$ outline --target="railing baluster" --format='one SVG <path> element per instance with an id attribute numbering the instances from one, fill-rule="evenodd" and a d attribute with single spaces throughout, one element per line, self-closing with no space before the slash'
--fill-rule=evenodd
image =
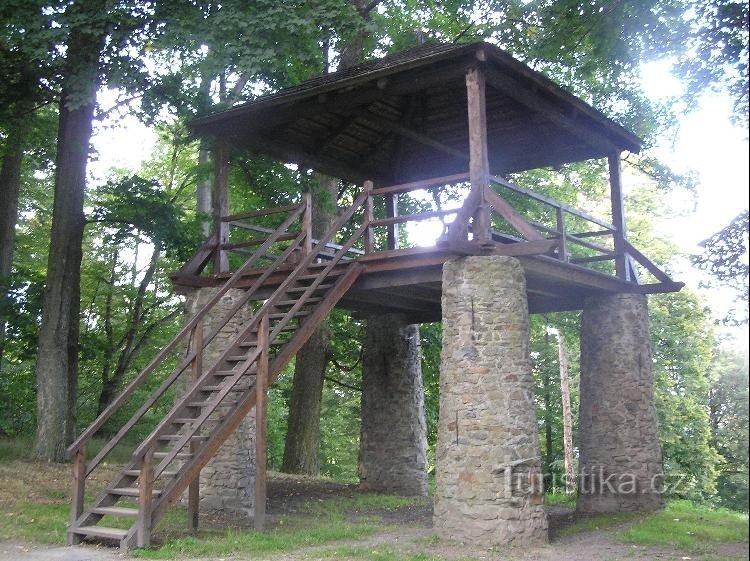
<path id="1" fill-rule="evenodd" d="M 557 228 L 560 238 L 560 242 L 558 246 L 559 258 L 562 261 L 567 262 L 569 258 L 567 244 L 567 236 L 564 213 L 564 209 L 559 205 L 556 209 L 556 214 Z"/>
<path id="2" fill-rule="evenodd" d="M 366 253 L 372 253 L 374 250 L 374 232 L 371 224 L 374 219 L 374 206 L 372 193 L 373 189 L 373 182 L 368 180 L 364 182 L 363 188 L 366 194 L 364 220 L 367 227 L 365 234 L 364 247 Z"/>
<path id="3" fill-rule="evenodd" d="M 303 244 L 303 254 L 308 255 L 312 250 L 312 241 L 313 237 L 312 232 L 312 199 L 310 191 L 303 193 L 303 200 L 304 210 L 302 220 L 302 230 L 305 234 L 305 238 Z"/>

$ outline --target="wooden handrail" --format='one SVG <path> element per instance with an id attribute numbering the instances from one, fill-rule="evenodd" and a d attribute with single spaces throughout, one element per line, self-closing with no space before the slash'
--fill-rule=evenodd
<path id="1" fill-rule="evenodd" d="M 292 282 L 307 268 L 341 228 L 365 202 L 368 193 L 364 190 L 355 200 L 338 218 L 311 252 L 303 258 L 295 268 L 256 312 L 234 340 L 243 341 L 256 327 L 261 317 L 273 307 Z M 164 457 L 155 471 L 157 475 L 161 473 L 178 452 L 196 432 L 201 424 L 213 411 L 224 396 L 234 385 L 257 358 L 257 348 L 246 360 L 236 367 L 237 373 L 223 386 L 213 404 L 203 409 L 202 413 L 174 445 L 172 451 Z M 164 433 L 171 423 L 169 419 L 189 401 L 194 399 L 198 389 L 205 379 L 211 376 L 232 351 L 232 345 L 228 345 L 226 349 L 213 365 L 174 406 L 161 422 L 133 453 L 133 461 L 138 462 L 151 444 Z M 336 255 L 346 253 L 354 242 L 338 251 Z M 242 275 L 235 273 L 231 278 L 238 278 Z M 271 274 L 272 269 L 268 268 L 264 274 Z M 262 275 L 253 286 L 258 285 L 261 281 Z M 360 229 L 367 227 L 366 220 Z M 332 262 L 327 266 L 331 267 L 336 263 Z M 299 236 L 305 236 L 303 231 Z M 291 246 L 286 251 L 291 251 Z"/>
<path id="2" fill-rule="evenodd" d="M 371 220 L 370 225 L 376 227 L 402 223 L 412 221 L 419 221 L 434 218 L 439 218 L 447 215 L 459 213 L 459 208 L 452 209 L 429 211 L 407 215 L 402 215 L 388 218 Z"/>
<path id="3" fill-rule="evenodd" d="M 554 208 L 560 208 L 570 214 L 591 222 L 612 232 L 617 231 L 614 226 L 585 212 L 535 192 L 521 187 L 511 183 L 499 176 L 491 176 L 490 181 L 519 194 L 523 195 L 544 203 Z"/>
<path id="4" fill-rule="evenodd" d="M 469 173 L 456 174 L 400 184 L 384 187 L 377 188 L 372 190 L 372 195 L 374 196 L 407 192 L 422 189 L 428 189 L 432 187 L 454 183 L 465 181 L 469 179 Z"/>
<path id="5" fill-rule="evenodd" d="M 177 346 L 192 330 L 224 295 L 229 290 L 235 286 L 239 281 L 243 272 L 251 268 L 255 263 L 269 248 L 275 240 L 272 234 L 253 254 L 243 265 L 238 272 L 231 276 L 203 307 L 157 354 L 95 420 L 66 450 L 68 457 L 72 456 L 83 444 L 89 440 L 138 388 L 155 369 Z M 277 232 L 280 236 L 304 210 L 300 206 L 296 211 L 292 212 L 279 227 Z M 183 371 L 188 365 L 184 364 L 177 375 Z M 209 339 L 204 340 L 204 345 L 208 345 Z"/>
<path id="6" fill-rule="evenodd" d="M 292 205 L 284 205 L 255 210 L 222 217 L 222 222 L 233 222 L 233 221 L 270 215 L 284 213 L 296 210 L 304 207 L 304 204 L 296 204 Z"/>

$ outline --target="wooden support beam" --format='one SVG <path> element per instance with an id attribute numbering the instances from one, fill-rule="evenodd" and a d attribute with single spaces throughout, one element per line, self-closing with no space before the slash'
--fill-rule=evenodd
<path id="1" fill-rule="evenodd" d="M 137 528 L 137 547 L 149 547 L 151 539 L 152 501 L 154 478 L 153 453 L 153 448 L 148 450 L 144 456 L 140 466 L 140 475 L 138 481 L 138 512 L 136 524 Z"/>
<path id="2" fill-rule="evenodd" d="M 567 262 L 569 258 L 567 244 L 567 235 L 566 226 L 564 218 L 564 210 L 560 207 L 556 207 L 556 225 L 560 236 L 559 255 L 560 260 Z"/>
<path id="3" fill-rule="evenodd" d="M 255 445 L 256 466 L 255 489 L 254 522 L 255 530 L 263 532 L 265 525 L 267 486 L 267 396 L 269 369 L 268 337 L 269 327 L 268 315 L 264 315 L 260 321 L 257 334 L 257 344 L 260 351 L 257 364 L 256 377 L 256 400 L 255 407 L 256 411 L 255 428 L 256 432 Z"/>
<path id="4" fill-rule="evenodd" d="M 72 488 L 71 507 L 67 539 L 68 545 L 74 545 L 81 542 L 81 537 L 73 532 L 78 523 L 78 520 L 83 513 L 85 494 L 86 464 L 86 458 L 85 445 L 82 445 L 76 452 L 73 458 L 73 473 Z"/>
<path id="5" fill-rule="evenodd" d="M 627 235 L 624 211 L 624 203 L 622 189 L 622 180 L 620 158 L 619 151 L 611 154 L 608 158 L 610 190 L 612 214 L 612 220 L 615 230 L 613 234 L 615 255 L 615 262 L 616 276 L 624 280 L 630 280 L 629 270 L 627 266 L 626 248 L 625 244 Z"/>
<path id="6" fill-rule="evenodd" d="M 490 219 L 488 209 L 485 205 L 485 191 L 489 188 L 490 180 L 487 140 L 487 129 L 485 85 L 485 69 L 483 65 L 471 66 L 467 71 L 466 77 L 469 143 L 469 169 L 471 188 L 476 204 L 473 214 L 473 240 L 485 243 L 489 239 Z"/>
<path id="7" fill-rule="evenodd" d="M 190 348 L 195 357 L 191 365 L 190 377 L 192 385 L 202 376 L 203 362 L 203 322 L 198 322 L 191 333 L 190 342 Z M 200 479 L 200 471 L 189 485 L 188 490 L 188 522 L 189 526 L 192 531 L 197 531 L 199 524 Z M 199 445 L 196 441 L 191 439 L 190 444 L 190 450 L 191 454 L 196 453 Z"/>
<path id="8" fill-rule="evenodd" d="M 229 144 L 221 140 L 216 140 L 214 148 L 214 165 L 215 169 L 212 201 L 213 205 L 213 225 L 218 247 L 214 254 L 213 274 L 227 272 L 229 268 L 227 254 L 221 247 L 228 242 L 229 226 L 223 219 L 228 215 L 229 201 L 228 184 L 230 152 Z"/>
<path id="9" fill-rule="evenodd" d="M 312 230 L 312 196 L 310 191 L 306 191 L 302 196 L 304 208 L 302 219 L 302 230 L 305 236 L 303 243 L 303 251 L 304 255 L 308 255 L 312 250 L 313 239 Z"/>
<path id="10" fill-rule="evenodd" d="M 530 241 L 536 241 L 544 239 L 534 227 L 515 211 L 512 206 L 488 186 L 485 190 L 485 197 L 488 203 L 514 228 L 526 239 Z"/>

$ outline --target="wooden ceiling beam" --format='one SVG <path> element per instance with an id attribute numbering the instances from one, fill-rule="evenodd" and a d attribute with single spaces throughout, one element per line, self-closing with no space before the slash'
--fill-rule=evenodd
<path id="1" fill-rule="evenodd" d="M 491 65 L 487 65 L 486 82 L 492 87 L 513 99 L 529 109 L 542 114 L 550 121 L 556 125 L 570 132 L 590 145 L 597 150 L 607 153 L 619 151 L 618 147 L 604 135 L 596 132 L 590 126 L 586 126 L 578 122 L 575 117 L 561 112 L 560 108 L 540 95 L 540 91 L 535 91 L 523 85 L 511 76 L 496 69 Z"/>

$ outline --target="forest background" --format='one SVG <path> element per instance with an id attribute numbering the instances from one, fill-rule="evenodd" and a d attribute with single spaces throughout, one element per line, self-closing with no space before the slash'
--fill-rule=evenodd
<path id="1" fill-rule="evenodd" d="M 459 1 L 399 0 L 226 1 L 4 0 L 0 5 L 0 68 L 5 79 L 0 86 L 0 280 L 0 437 L 29 443 L 33 458 L 62 462 L 64 448 L 175 333 L 183 320 L 183 301 L 167 279 L 200 245 L 210 204 L 211 145 L 192 138 L 185 125 L 190 119 L 300 82 L 316 74 L 415 46 L 419 41 L 468 42 L 483 39 L 497 44 L 643 137 L 645 150 L 625 157 L 629 237 L 638 248 L 689 287 L 678 293 L 650 297 L 657 407 L 666 469 L 675 496 L 748 510 L 747 205 L 748 3 L 728 0 Z M 356 480 L 362 347 L 365 322 L 337 310 L 328 321 L 320 366 L 308 400 L 294 402 L 295 365 L 291 365 L 270 392 L 269 467 Z M 531 333 L 540 440 L 549 490 L 563 481 L 563 436 L 559 368 L 560 340 L 569 364 L 574 412 L 577 406 L 579 313 L 534 315 Z M 670 151 L 683 125 L 717 101 L 726 100 L 734 128 L 719 141 L 702 132 L 707 155 L 734 134 L 740 146 L 725 172 L 736 189 L 705 198 L 704 179 L 675 163 Z M 262 158 L 235 153 L 232 166 L 231 208 L 238 211 L 298 201 L 301 187 L 321 196 L 333 180 Z M 516 183 L 607 218 L 608 195 L 603 163 L 594 161 L 514 175 Z M 441 325 L 421 326 L 428 435 L 431 458 L 436 436 Z M 721 198 L 737 217 L 697 238 L 690 219 Z M 287 424 L 303 420 L 312 437 L 301 447 L 287 441 Z M 116 419 L 102 429 L 102 438 L 116 430 Z M 333 183 L 343 196 L 357 188 Z"/>

